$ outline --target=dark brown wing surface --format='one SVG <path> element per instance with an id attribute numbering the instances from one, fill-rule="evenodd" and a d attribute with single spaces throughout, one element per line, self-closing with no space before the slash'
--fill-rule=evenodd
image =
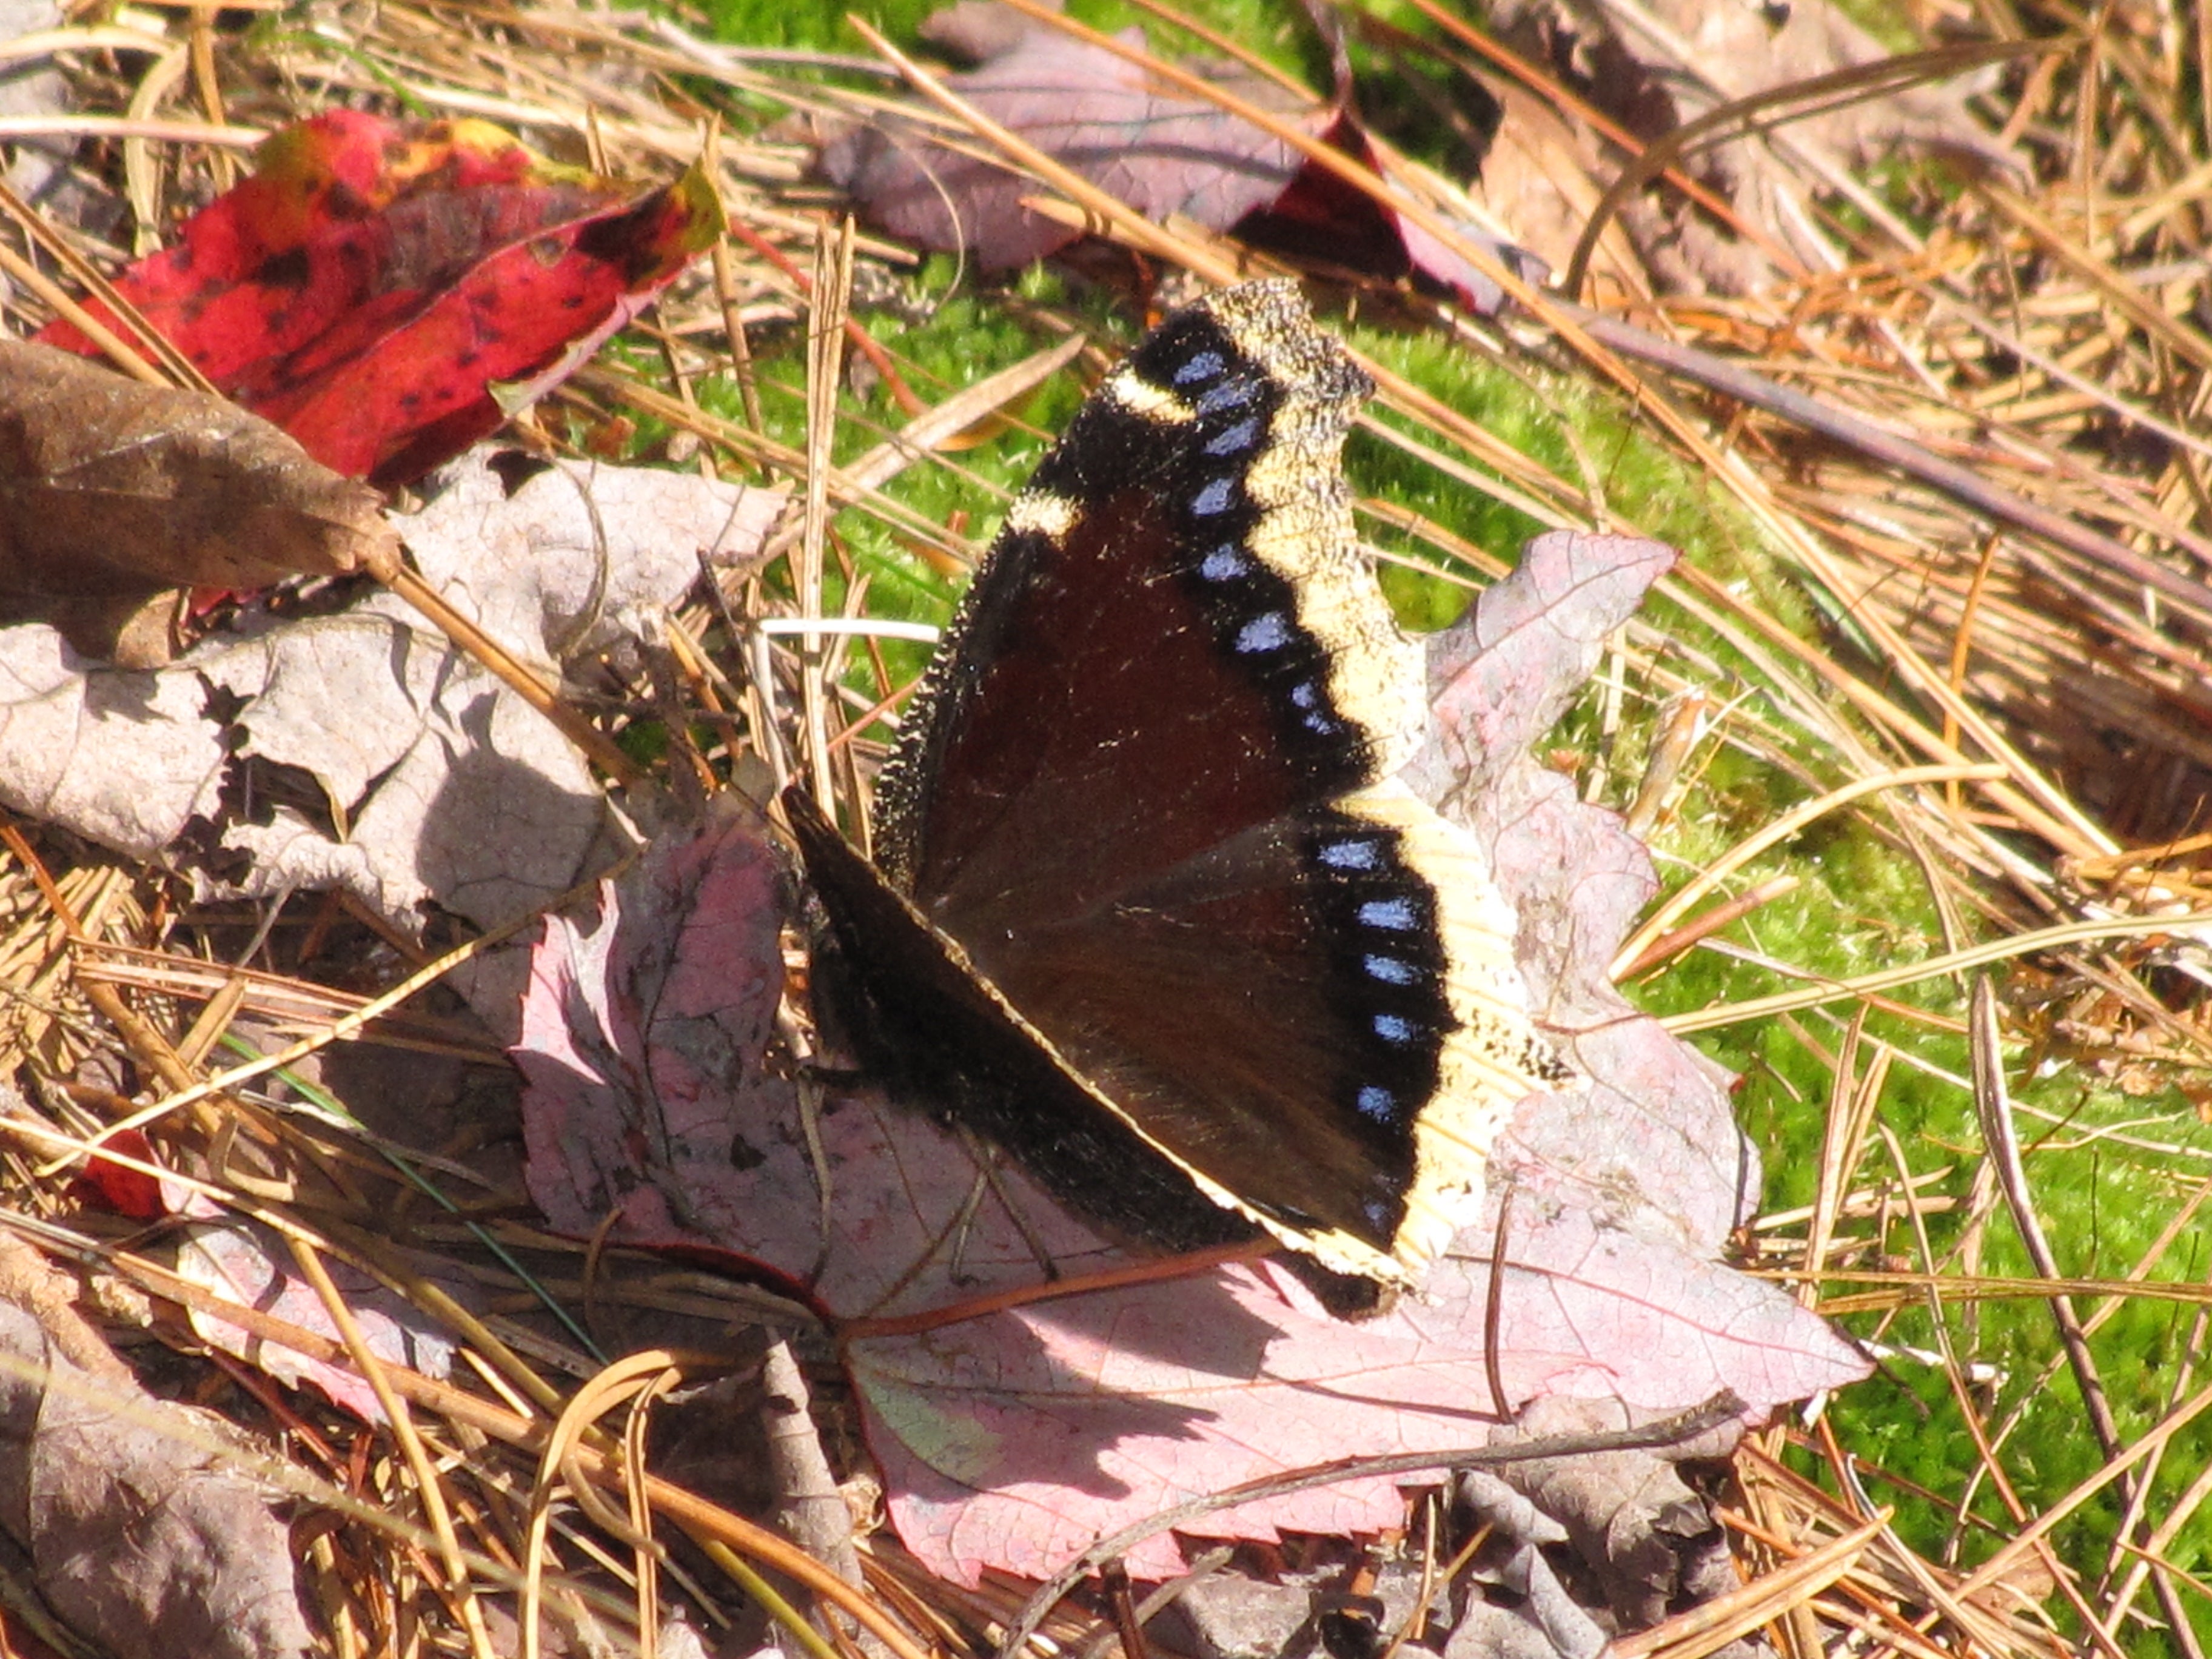
<path id="1" fill-rule="evenodd" d="M 1018 501 L 920 693 L 878 793 L 878 893 L 870 870 L 814 820 L 801 843 L 875 1024 L 906 1056 L 928 1054 L 919 1082 L 1004 1142 L 1074 1205 L 1172 1244 L 1210 1231 L 1207 1209 L 1159 1202 L 1169 1189 L 1256 1220 L 1338 1270 L 1392 1278 L 1437 1247 L 1449 1210 L 1474 1190 L 1492 1122 L 1553 1063 L 1528 1033 L 1503 924 L 1474 855 L 1431 812 L 1376 784 L 1401 757 L 1423 708 L 1419 657 L 1395 628 L 1354 542 L 1339 451 L 1366 382 L 1284 283 L 1234 289 L 1169 319 L 1100 387 Z M 1102 1195 L 1130 1181 L 1142 1198 Z"/>

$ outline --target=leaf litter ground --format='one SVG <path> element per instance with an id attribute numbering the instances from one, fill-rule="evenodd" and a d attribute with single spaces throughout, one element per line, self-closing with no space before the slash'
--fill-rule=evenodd
<path id="1" fill-rule="evenodd" d="M 1738 1111 L 1774 1165 L 1751 1260 L 1813 1285 L 1887 1357 L 1885 1380 L 1844 1394 L 1785 1467 L 1786 1433 L 1745 1448 L 1728 1521 L 1745 1564 L 1771 1569 L 1735 1610 L 1805 1641 L 1807 1619 L 1880 1632 L 1894 1645 L 2048 1650 L 2033 1603 L 2094 1643 L 2191 1650 L 2157 1625 L 2203 1547 L 2203 1447 L 2189 1287 L 2205 1149 L 2181 1089 L 2203 1056 L 2189 921 L 2203 902 L 2189 817 L 2202 791 L 2199 613 L 2143 608 L 2140 579 L 2031 535 L 1992 536 L 1938 493 L 1816 447 L 1754 402 L 1700 428 L 1647 378 L 1647 425 L 1690 459 L 1660 456 L 1571 366 L 1622 382 L 1599 343 L 1460 357 L 1366 335 L 1417 377 L 1389 386 L 1379 420 L 1423 445 L 1415 492 L 1378 510 L 1373 532 L 1417 555 L 1488 563 L 1534 528 L 1604 510 L 1693 550 L 1548 742 L 1579 763 L 1576 793 L 1627 807 L 1654 826 L 1663 872 L 1715 867 L 1792 806 L 1885 781 L 1731 868 L 1711 896 L 1759 899 L 1636 994 L 1686 1015 L 1767 998 L 1763 1020 L 1701 1039 L 1747 1079 Z M 2177 181 L 2206 141 L 2171 115 L 2184 70 L 2152 32 L 2113 45 L 2114 72 L 1985 77 L 1969 104 L 1894 118 L 1897 130 L 2094 133 L 2102 148 L 1954 193 L 1904 169 L 1881 198 L 1793 143 L 1852 134 L 1784 133 L 1778 167 L 1678 166 L 1740 218 L 1638 224 L 1673 197 L 1632 205 L 1613 272 L 1638 320 L 1917 434 L 2012 489 L 2188 568 L 2196 530 L 2188 388 L 2203 349 L 2189 323 L 2130 307 L 2127 277 L 2189 244 Z M 155 909 L 137 867 L 20 841 L 56 871 L 43 894 L 18 877 L 14 1053 L 75 1093 L 33 1092 L 21 1131 L 112 1121 L 143 1081 L 87 1034 L 112 1030 L 167 1091 L 184 1087 L 222 1023 L 264 1049 L 312 1019 L 312 987 L 233 975 L 209 1022 L 178 1018 L 164 996 L 205 997 L 204 957 L 246 951 L 258 918 Z M 387 73 L 436 98 L 491 100 L 546 131 L 583 134 L 586 106 L 618 152 L 689 164 L 696 136 L 640 85 L 641 64 L 788 104 L 817 96 L 655 24 L 619 35 L 598 16 L 552 13 L 493 46 L 473 21 L 397 8 L 364 22 L 338 56 L 285 39 L 283 70 L 370 94 Z M 157 1127 L 160 1151 L 262 1199 L 276 1175 L 346 1196 L 285 1218 L 343 1238 L 450 1329 L 469 1316 L 434 1292 L 434 1259 L 476 1259 L 479 1239 L 371 1180 L 352 1138 L 245 1103 L 214 1166 L 189 1105 Z M 747 462 L 790 468 L 805 439 L 793 361 L 771 356 L 751 375 L 768 428 L 747 424 L 742 373 L 692 382 L 696 407 L 613 372 L 538 416 L 555 437 L 599 447 L 687 433 Z M 646 1319 L 742 1307 L 721 1285 L 613 1252 L 589 1264 L 504 1220 L 496 1286 L 518 1266 L 592 1320 L 610 1352 L 653 1340 Z M 960 546 L 937 526 L 987 497 L 921 468 L 860 489 L 836 478 L 840 544 L 896 609 L 911 615 L 934 579 L 909 550 Z M 792 318 L 805 236 L 781 192 L 790 161 L 736 124 L 724 179 L 765 258 L 732 260 L 734 316 L 769 349 Z M 957 303 L 908 326 L 847 420 L 904 415 L 1035 337 Z M 384 915 L 297 899 L 259 959 L 366 992 L 395 981 L 422 942 Z M 377 1126 L 466 1210 L 508 1188 L 441 1152 L 486 1133 L 440 1060 Z M 2000 1102 L 1942 979 L 1914 990 L 1854 981 L 1987 939 L 2020 1057 Z M 1555 17 L 1496 15 L 1493 34 L 1571 131 L 1515 130 L 1528 173 L 1560 173 L 1639 76 L 1559 85 L 1525 68 Z M 518 1400 L 593 1366 L 583 1336 L 515 1326 L 500 1304 L 470 1339 Z M 393 1595 L 438 1600 L 417 1565 L 362 1575 L 380 1534 L 357 1516 L 308 1569 L 360 1632 Z M 713 372 L 726 310 L 696 288 L 668 307 L 673 336 L 638 337 L 627 361 Z M 1866 262 L 1838 276 L 1759 227 L 1820 221 L 1758 209 L 1778 189 L 1865 216 L 1825 225 Z M 218 34 L 215 94 L 236 121 L 288 119 L 258 48 Z M 2030 1192 L 2011 1191 L 1981 1159 L 1965 1081 L 2028 1129 Z M 297 1397 L 236 1395 L 234 1415 L 342 1444 L 361 1432 Z M 2096 252 L 2068 190 L 2100 166 L 2135 241 Z M 1726 97 L 1759 52 L 1694 48 L 1669 88 Z M 1635 309 L 1669 248 L 1700 264 L 1706 299 Z M 731 703 L 678 641 L 674 669 L 711 748 Z M 63 56 L 88 94 L 124 108 L 137 59 Z M 2032 1206 L 2073 1279 L 2038 1284 L 2012 1241 Z M 311 1063 L 287 1088 L 377 1109 L 339 1066 Z M 63 951 L 55 916 L 122 946 L 167 945 L 167 969 L 107 949 Z M 1646 64 L 1658 49 L 1583 22 L 1576 49 Z M 441 1440 L 477 1408 L 406 1382 Z M 1363 27 L 1353 54 L 1405 68 L 1406 41 Z M 496 1565 L 479 1559 L 483 1610 L 452 1614 L 465 1630 L 499 1615 Z M 2114 1405 L 2110 1445 L 2078 1404 L 2092 1376 Z M 2069 1357 L 2049 1309 L 2070 1285 L 2082 1309 Z M 981 1620 L 1006 1605 L 940 1583 L 929 1594 Z M 2079 920 L 2084 928 L 2029 957 L 2012 939 Z M 1875 1501 L 1899 1505 L 1896 1532 L 1853 1534 Z M 610 708 L 644 738 L 643 680 Z M 456 1030 L 416 1013 L 410 1040 L 453 1046 Z M 1482 180 L 1495 209 L 1516 176 L 1496 159 Z M 184 176 L 137 171 L 140 207 Z M 1477 46 L 1448 32 L 1425 48 L 1439 62 Z M 1748 246 L 1779 276 L 1731 278 Z M 618 1270 L 633 1308 L 610 1310 L 602 1274 Z M 1776 60 L 1785 75 L 1833 67 L 1817 52 Z M 25 1211 L 51 1212 L 51 1182 L 25 1185 Z M 713 635 L 713 612 L 678 613 L 690 639 Z M 660 721 L 681 776 L 686 723 Z M 1201 270 L 1218 250 L 1175 230 Z M 1577 324 L 1538 303 L 1559 342 Z M 1954 780 L 1898 781 L 1930 763 Z"/>

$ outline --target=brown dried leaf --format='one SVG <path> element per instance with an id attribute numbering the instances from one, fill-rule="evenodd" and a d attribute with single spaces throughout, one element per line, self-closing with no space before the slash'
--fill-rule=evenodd
<path id="1" fill-rule="evenodd" d="M 112 1380 L 96 1381 L 58 1354 L 34 1318 L 12 1304 L 0 1304 L 0 1522 L 32 1557 L 37 1587 L 49 1606 L 77 1632 L 117 1653 L 186 1653 L 210 1659 L 278 1659 L 307 1651 L 310 1639 L 299 1607 L 287 1527 L 267 1492 L 204 1449 L 212 1430 L 210 1420 L 137 1389 L 125 1395 Z"/>
<path id="2" fill-rule="evenodd" d="M 1613 1632 L 1646 1630 L 1676 1610 L 1706 1601 L 1734 1586 L 1728 1543 L 1708 1501 L 1683 1479 L 1680 1465 L 1686 1461 L 1714 1461 L 1726 1455 L 1722 1445 L 1696 1445 L 1677 1449 L 1593 1453 L 1499 1466 L 1496 1478 L 1526 1498 L 1538 1514 L 1559 1526 L 1582 1567 L 1584 1589 L 1596 1604 L 1590 1608 Z M 1584 1435 L 1619 1430 L 1639 1417 L 1619 1401 L 1553 1396 L 1533 1403 L 1504 1438 Z"/>
<path id="3" fill-rule="evenodd" d="M 1727 101 L 1886 58 L 1890 53 L 1829 0 L 1761 7 L 1725 0 L 1658 0 L 1632 9 L 1608 0 L 1504 0 L 1489 13 L 1497 36 L 1532 60 L 1561 66 L 1572 90 L 1643 140 L 1655 139 Z M 2016 163 L 1967 107 L 1972 81 L 1961 76 L 1795 115 L 1771 144 L 1737 140 L 1702 149 L 1680 161 L 1684 170 L 1725 199 L 1745 223 L 1818 270 L 1833 253 L 1809 234 L 1803 157 L 1835 175 L 1857 174 L 1900 149 L 1944 150 L 2009 172 Z M 1773 279 L 1773 264 L 1756 240 L 1735 236 L 1674 191 L 1647 191 L 1623 205 L 1620 221 L 1662 292 L 1747 294 Z M 1541 235 L 1544 216 L 1533 206 L 1536 191 L 1524 191 L 1510 229 L 1524 240 Z"/>
<path id="4" fill-rule="evenodd" d="M 1604 163 L 1595 135 L 1551 104 L 1516 84 L 1502 80 L 1484 82 L 1484 88 L 1502 107 L 1502 118 L 1468 194 L 1510 231 L 1516 242 L 1554 272 L 1566 270 L 1583 228 L 1602 197 Z M 1616 221 L 1608 224 L 1592 258 L 1591 270 L 1631 293 L 1648 295 L 1651 283 L 1624 228 Z"/>
<path id="5" fill-rule="evenodd" d="M 344 574 L 392 556 L 397 544 L 380 518 L 377 492 L 324 468 L 277 428 L 224 400 L 201 393 L 143 385 L 53 348 L 0 340 L 0 612 L 12 620 L 123 616 L 164 589 L 183 586 L 256 588 L 297 574 Z"/>
<path id="6" fill-rule="evenodd" d="M 193 1331 L 203 1340 L 294 1389 L 309 1384 L 366 1422 L 381 1424 L 387 1419 L 374 1390 L 353 1367 L 334 1364 L 248 1332 L 216 1311 L 227 1301 L 338 1341 L 345 1340 L 315 1287 L 300 1273 L 280 1235 L 262 1223 L 216 1215 L 197 1219 L 179 1231 L 173 1265 L 179 1276 L 208 1293 L 208 1304 L 186 1310 Z M 441 1381 L 451 1373 L 454 1346 L 441 1328 L 402 1295 L 342 1260 L 326 1264 L 366 1346 L 384 1361 Z M 465 1308 L 478 1301 L 472 1281 L 460 1275 L 442 1275 L 441 1288 Z"/>

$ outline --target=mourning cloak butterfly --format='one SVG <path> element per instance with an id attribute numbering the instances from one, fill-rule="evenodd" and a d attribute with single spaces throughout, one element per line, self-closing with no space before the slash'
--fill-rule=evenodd
<path id="1" fill-rule="evenodd" d="M 815 975 L 870 1068 L 997 1140 L 1069 1206 L 1127 1235 L 1176 1249 L 1269 1234 L 1337 1273 L 1403 1285 L 1473 1217 L 1490 1140 L 1517 1099 L 1568 1075 L 1531 1023 L 1511 947 L 1515 925 L 1474 842 L 1389 778 L 1410 755 L 1425 714 L 1423 652 L 1398 631 L 1356 544 L 1340 458 L 1348 420 L 1372 386 L 1284 282 L 1234 288 L 1170 317 L 1102 384 L 1018 498 L 917 693 L 878 791 L 873 864 L 861 858 L 796 785 L 781 799 L 828 921 Z"/>

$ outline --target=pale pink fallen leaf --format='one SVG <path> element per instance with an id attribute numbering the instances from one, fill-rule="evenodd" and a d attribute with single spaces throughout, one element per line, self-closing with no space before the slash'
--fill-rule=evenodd
<path id="1" fill-rule="evenodd" d="M 907 1335 L 854 1335 L 844 1347 L 901 1536 L 932 1569 L 971 1582 L 988 1569 L 1043 1577 L 1092 1541 L 1168 1506 L 1340 1456 L 1454 1451 L 1485 1443 L 1501 1422 L 1482 1351 L 1498 1195 L 1511 1192 L 1496 1369 L 1514 1412 L 1547 1398 L 1616 1398 L 1647 1414 L 1686 1408 L 1732 1388 L 1752 1419 L 1864 1374 L 1858 1354 L 1779 1289 L 1729 1269 L 1719 1252 L 1757 1195 L 1757 1159 L 1730 1120 L 1723 1076 L 1611 991 L 1603 968 L 1651 887 L 1648 862 L 1611 813 L 1583 805 L 1527 752 L 1671 556 L 1645 542 L 1543 538 L 1464 629 L 1436 647 L 1446 707 L 1509 686 L 1520 713 L 1446 722 L 1459 762 L 1487 779 L 1466 812 L 1522 914 L 1522 966 L 1554 1030 L 1590 1081 L 1524 1103 L 1499 1149 L 1490 1214 L 1464 1232 L 1420 1297 L 1363 1323 L 1334 1320 L 1273 1264 L 1038 1303 Z M 614 1212 L 618 1238 L 741 1256 L 839 1322 L 932 1310 L 1040 1279 L 1039 1249 L 1072 1274 L 1125 1260 L 1007 1167 L 983 1182 L 965 1141 L 869 1093 L 833 1094 L 813 1123 L 762 1056 L 781 987 L 780 866 L 757 824 L 731 817 L 699 837 L 658 846 L 588 926 L 551 922 L 524 1009 L 531 1188 L 554 1225 L 586 1234 Z M 1187 1528 L 1210 1538 L 1373 1530 L 1397 1522 L 1396 1482 L 1368 1480 L 1243 1505 Z M 1181 1565 L 1181 1547 L 1162 1534 L 1130 1553 L 1132 1571 L 1159 1577 Z"/>

